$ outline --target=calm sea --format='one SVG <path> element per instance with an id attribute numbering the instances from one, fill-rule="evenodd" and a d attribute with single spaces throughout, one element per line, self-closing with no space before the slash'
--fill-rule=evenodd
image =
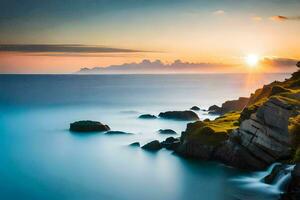
<path id="1" fill-rule="evenodd" d="M 169 128 L 175 130 L 178 134 L 186 128 L 186 122 L 182 122 L 158 119 L 154 120 L 146 120 L 138 119 L 138 115 L 148 113 L 157 115 L 160 111 L 177 110 L 185 110 L 195 105 L 205 109 L 214 104 L 220 104 L 226 100 L 246 96 L 264 84 L 289 77 L 288 74 L 205 74 L 200 75 L 0 75 L 0 199 L 87 199 L 164 200 L 174 200 L 197 199 L 202 200 L 239 199 L 250 191 L 241 184 L 229 181 L 238 176 L 251 175 L 213 162 L 202 162 L 183 159 L 166 150 L 162 150 L 156 153 L 147 152 L 135 147 L 129 147 L 128 144 L 136 141 L 143 144 L 155 139 L 162 140 L 169 136 L 158 135 L 157 130 Z M 82 135 L 72 134 L 68 131 L 69 123 L 83 119 L 97 120 L 109 125 L 111 129 L 135 133 L 131 135 L 116 135 L 94 134 Z M 274 197 L 274 193 L 269 194 L 264 190 L 256 193 L 252 199 L 265 199 Z M 203 112 L 198 112 L 201 119 L 216 117 Z M 253 186 L 252 190 L 258 191 Z"/>

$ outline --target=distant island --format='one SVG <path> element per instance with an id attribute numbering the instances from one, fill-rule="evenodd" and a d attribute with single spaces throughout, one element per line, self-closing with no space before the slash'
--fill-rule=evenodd
<path id="1" fill-rule="evenodd" d="M 152 61 L 147 59 L 145 59 L 140 62 L 127 63 L 116 65 L 92 67 L 93 68 L 84 67 L 74 73 L 79 74 L 159 74 L 163 74 L 186 73 L 184 74 L 193 73 L 220 73 L 224 72 L 228 73 L 233 72 L 245 72 L 245 67 L 235 64 L 213 63 L 208 63 L 202 62 L 200 63 L 184 62 L 180 60 L 176 60 L 172 63 L 166 64 L 159 60 Z M 260 61 L 260 64 L 269 67 L 276 69 L 281 67 L 285 67 L 286 71 L 294 71 L 297 60 L 292 59 L 280 58 L 268 58 L 266 57 Z"/>

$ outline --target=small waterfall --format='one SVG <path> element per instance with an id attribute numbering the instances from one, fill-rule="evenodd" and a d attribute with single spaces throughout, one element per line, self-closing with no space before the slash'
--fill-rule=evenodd
<path id="1" fill-rule="evenodd" d="M 291 172 L 293 169 L 295 165 L 291 165 L 287 166 L 283 171 L 282 170 L 276 179 L 275 183 L 274 185 L 276 189 L 280 192 L 284 192 L 283 191 L 291 177 Z"/>
<path id="2" fill-rule="evenodd" d="M 278 197 L 283 191 L 291 177 L 291 172 L 295 165 L 283 165 L 282 168 L 275 176 L 271 184 L 265 183 L 264 179 L 267 175 L 271 174 L 273 170 L 277 165 L 282 165 L 282 163 L 274 163 L 265 171 L 258 172 L 254 172 L 247 175 L 232 179 L 231 182 L 235 184 L 238 189 L 240 194 L 239 198 L 243 199 L 260 200 L 271 199 L 269 200 L 277 199 Z M 251 197 L 249 197 L 251 193 Z"/>

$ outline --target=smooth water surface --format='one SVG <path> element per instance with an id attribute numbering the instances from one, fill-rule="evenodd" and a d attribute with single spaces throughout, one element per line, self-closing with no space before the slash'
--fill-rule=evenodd
<path id="1" fill-rule="evenodd" d="M 209 74 L 205 75 L 0 75 L 0 199 L 129 199 L 157 200 L 211 199 L 238 199 L 237 191 L 245 193 L 244 189 L 229 181 L 233 178 L 246 173 L 212 162 L 202 162 L 183 159 L 166 150 L 162 150 L 156 153 L 147 152 L 137 147 L 129 147 L 128 144 L 136 141 L 143 144 L 155 139 L 162 140 L 169 136 L 157 134 L 158 129 L 171 128 L 177 132 L 179 138 L 180 132 L 185 129 L 187 122 L 183 122 L 159 119 L 151 120 L 138 119 L 138 115 L 148 113 L 158 115 L 160 111 L 177 110 L 184 110 L 196 105 L 205 109 L 214 104 L 220 104 L 229 99 L 235 99 L 241 96 L 247 96 L 256 89 L 269 82 L 286 78 L 287 74 L 248 75 L 242 74 L 220 74 L 216 75 Z M 102 133 L 82 135 L 68 132 L 69 123 L 84 119 L 97 120 L 109 125 L 111 129 L 135 133 L 131 135 L 106 135 Z M 201 119 L 215 118 L 202 111 L 198 113 Z M 274 197 L 267 193 L 266 197 Z"/>

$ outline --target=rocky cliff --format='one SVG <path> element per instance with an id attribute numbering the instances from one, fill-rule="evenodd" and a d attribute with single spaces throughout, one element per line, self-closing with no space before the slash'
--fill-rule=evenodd
<path id="1" fill-rule="evenodd" d="M 277 161 L 297 162 L 300 156 L 300 141 L 299 122 L 300 94 L 300 71 L 293 73 L 291 78 L 281 82 L 274 82 L 258 90 L 244 101 L 248 105 L 240 112 L 230 112 L 220 117 L 213 121 L 203 122 L 198 121 L 187 125 L 187 129 L 182 133 L 179 146 L 175 151 L 180 155 L 207 160 L 217 160 L 232 166 L 245 169 L 262 169 Z"/>

